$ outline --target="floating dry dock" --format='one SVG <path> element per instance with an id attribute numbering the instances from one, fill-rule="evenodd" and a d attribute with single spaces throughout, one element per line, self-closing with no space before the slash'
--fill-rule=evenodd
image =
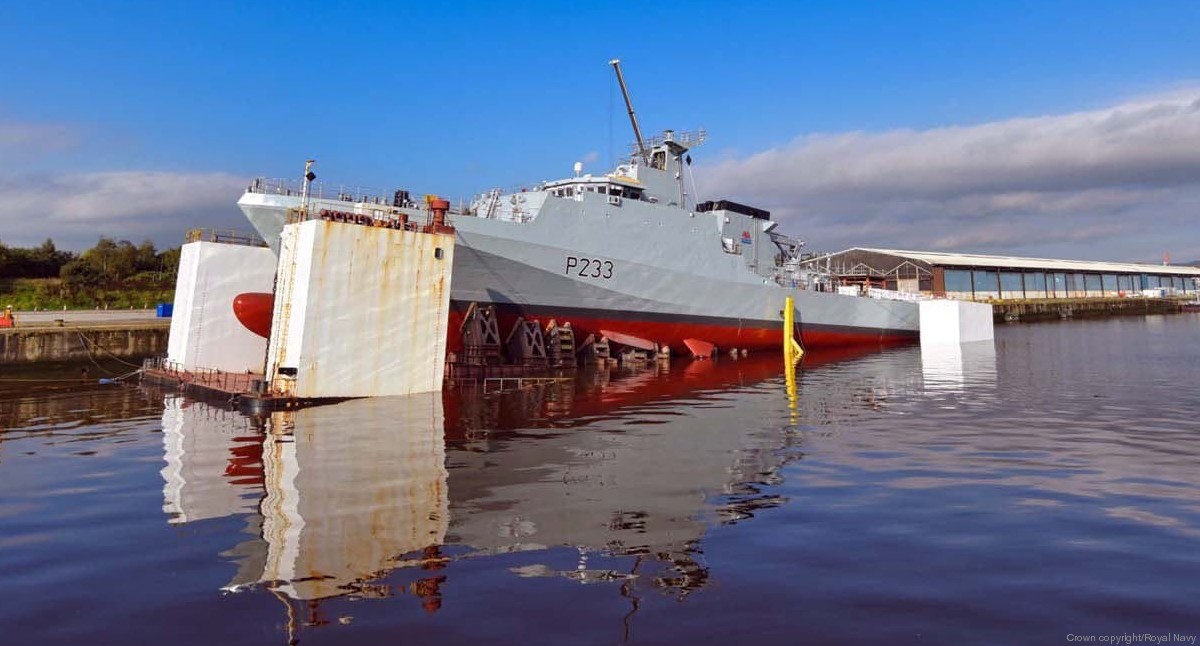
<path id="1" fill-rule="evenodd" d="M 167 358 L 147 362 L 143 374 L 144 382 L 174 386 L 195 394 L 236 400 L 248 411 L 270 410 L 358 397 L 400 395 L 439 390 L 445 376 L 445 336 L 455 232 L 441 220 L 423 226 L 323 212 L 311 219 L 301 212 L 285 227 L 278 261 L 267 247 L 218 236 L 192 236 L 183 249 Z M 273 291 L 275 295 L 268 338 L 259 337 L 240 322 L 229 305 L 241 294 Z"/>

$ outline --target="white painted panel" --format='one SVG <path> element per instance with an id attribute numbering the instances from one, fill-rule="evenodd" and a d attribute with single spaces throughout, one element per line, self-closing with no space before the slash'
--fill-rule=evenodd
<path id="1" fill-rule="evenodd" d="M 454 246 L 454 234 L 431 234 L 315 220 L 286 226 L 281 241 L 280 272 L 268 371 L 274 391 L 304 398 L 402 395 L 440 390 L 444 374 L 445 347 Z M 295 380 L 280 375 L 278 368 L 296 368 Z"/>
<path id="2" fill-rule="evenodd" d="M 193 306 L 193 299 L 196 295 L 196 276 L 201 253 L 201 243 L 188 243 L 181 247 L 168 341 L 168 360 L 178 365 L 184 365 L 188 345 Z"/>
<path id="3" fill-rule="evenodd" d="M 920 339 L 922 345 L 955 344 L 992 340 L 994 336 L 993 327 L 992 308 L 990 304 L 953 300 L 929 300 L 920 302 Z"/>
<path id="4" fill-rule="evenodd" d="M 185 369 L 209 368 L 231 372 L 262 371 L 267 341 L 246 329 L 234 316 L 232 304 L 236 295 L 247 292 L 271 292 L 276 263 L 275 257 L 268 248 L 201 241 L 182 245 L 168 348 L 168 360 Z"/>
<path id="5" fill-rule="evenodd" d="M 279 367 L 296 369 L 301 353 L 308 294 L 307 287 L 311 274 L 311 263 L 313 252 L 313 229 L 293 225 L 285 226 L 280 238 L 280 251 L 272 323 L 271 337 L 269 341 L 267 375 L 276 375 Z"/>

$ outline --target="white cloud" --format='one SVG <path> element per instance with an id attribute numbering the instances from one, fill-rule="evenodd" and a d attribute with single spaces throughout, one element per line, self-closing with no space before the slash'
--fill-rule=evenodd
<path id="1" fill-rule="evenodd" d="M 1100 110 L 931 129 L 810 135 L 759 153 L 696 169 L 700 187 L 705 196 L 739 198 L 774 209 L 787 227 L 826 249 L 858 245 L 937 249 L 1055 253 L 1063 256 L 1153 259 L 1169 248 L 1177 259 L 1200 257 L 1200 227 L 1195 216 L 1200 209 L 1200 90 L 1190 90 L 1125 103 Z"/>
<path id="2" fill-rule="evenodd" d="M 73 174 L 8 176 L 0 179 L 0 239 L 11 245 L 36 244 L 50 236 L 63 248 L 87 248 L 102 235 L 137 242 L 147 237 L 162 247 L 180 245 L 187 228 L 198 226 L 234 226 L 249 229 L 235 203 L 247 183 L 245 179 L 226 173 L 187 173 L 152 171 L 114 171 Z"/>
<path id="3" fill-rule="evenodd" d="M 0 151 L 38 154 L 63 150 L 74 146 L 78 141 L 73 129 L 63 124 L 0 121 Z"/>
<path id="4" fill-rule="evenodd" d="M 599 160 L 600 156 L 599 151 L 591 151 L 582 156 L 580 161 L 585 164 L 595 163 Z"/>

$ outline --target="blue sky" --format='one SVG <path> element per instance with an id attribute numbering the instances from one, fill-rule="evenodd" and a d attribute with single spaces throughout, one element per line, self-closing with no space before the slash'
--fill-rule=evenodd
<path id="1" fill-rule="evenodd" d="M 588 169 L 599 173 L 631 137 L 607 59 L 621 57 L 644 130 L 707 127 L 710 143 L 694 153 L 701 197 L 732 196 L 771 207 L 789 230 L 823 249 L 859 244 L 1153 261 L 1168 249 L 1181 261 L 1200 257 L 1200 102 L 1200 2 L 1085 2 L 1017 2 L 643 3 L 294 3 L 213 2 L 9 3 L 0 57 L 0 240 L 20 244 L 52 236 L 69 246 L 87 246 L 102 234 L 176 244 L 189 224 L 238 224 L 237 188 L 255 176 L 295 175 L 311 155 L 323 179 L 463 198 L 492 186 L 509 186 L 568 174 L 575 160 L 596 158 Z M 986 157 L 1012 160 L 1004 168 L 977 167 L 972 175 L 1012 179 L 922 188 L 920 173 L 900 187 L 878 178 L 898 177 L 937 154 L 928 174 L 944 175 Z M 1049 129 L 1074 135 L 1026 158 L 1047 132 L 1030 119 L 1051 119 Z M 1132 111 L 1151 121 L 1112 135 L 1112 118 Z M 1162 153 L 1159 138 L 1190 145 Z M 830 176 L 814 186 L 814 163 Z M 1055 156 L 1077 144 L 1076 155 Z"/>

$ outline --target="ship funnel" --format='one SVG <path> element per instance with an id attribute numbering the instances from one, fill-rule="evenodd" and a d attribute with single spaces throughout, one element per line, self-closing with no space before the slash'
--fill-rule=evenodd
<path id="1" fill-rule="evenodd" d="M 577 161 L 574 165 L 574 171 L 575 177 L 579 177 L 583 169 L 583 163 Z"/>

